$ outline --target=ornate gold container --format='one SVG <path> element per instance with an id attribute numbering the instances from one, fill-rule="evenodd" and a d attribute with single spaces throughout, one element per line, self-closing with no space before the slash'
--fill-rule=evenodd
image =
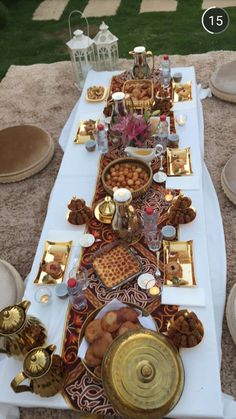
<path id="1" fill-rule="evenodd" d="M 127 419 L 156 419 L 161 418 L 174 408 L 181 396 L 184 385 L 184 370 L 181 358 L 178 352 L 165 336 L 146 329 L 140 329 L 140 330 L 128 332 L 117 338 L 108 349 L 104 358 L 102 366 L 102 379 L 105 393 L 116 411 Z"/>
<path id="2" fill-rule="evenodd" d="M 0 312 L 0 337 L 4 337 L 4 348 L 0 348 L 0 353 L 6 353 L 10 356 L 22 357 L 33 348 L 44 344 L 47 334 L 44 326 L 37 317 L 27 315 L 27 311 L 31 303 L 28 301 L 24 301 L 14 306 L 9 306 Z"/>
<path id="3" fill-rule="evenodd" d="M 11 382 L 11 386 L 16 393 L 29 391 L 39 395 L 42 397 L 48 397 L 53 396 L 62 390 L 65 378 L 65 366 L 62 359 L 59 355 L 52 355 L 56 348 L 56 345 L 50 345 L 45 348 L 41 347 L 35 348 L 26 355 L 23 365 L 23 371 L 16 376 Z M 25 379 L 30 379 L 30 385 L 23 385 L 21 384 Z"/>

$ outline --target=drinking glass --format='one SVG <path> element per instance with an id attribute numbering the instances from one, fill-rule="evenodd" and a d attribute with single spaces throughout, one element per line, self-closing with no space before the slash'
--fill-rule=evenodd
<path id="1" fill-rule="evenodd" d="M 88 285 L 88 274 L 86 269 L 84 268 L 73 267 L 69 273 L 69 279 L 73 278 L 74 279 L 80 284 L 80 289 L 84 291 L 85 290 L 87 289 Z"/>
<path id="2" fill-rule="evenodd" d="M 156 252 L 159 250 L 160 250 L 162 243 L 162 237 L 161 230 L 157 229 L 157 231 L 152 231 L 145 233 L 147 243 L 149 250 Z"/>
<path id="3" fill-rule="evenodd" d="M 36 302 L 37 302 L 42 305 L 47 305 L 51 303 L 52 298 L 52 294 L 51 290 L 47 287 L 43 286 L 41 286 L 36 290 L 35 294 L 35 298 Z"/>
<path id="4" fill-rule="evenodd" d="M 148 295 L 152 298 L 156 298 L 161 299 L 162 291 L 162 284 L 161 280 L 150 280 L 146 285 L 146 290 Z"/>

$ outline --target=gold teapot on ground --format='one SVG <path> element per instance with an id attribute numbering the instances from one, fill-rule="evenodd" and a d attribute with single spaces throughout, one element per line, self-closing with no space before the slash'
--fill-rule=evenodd
<path id="1" fill-rule="evenodd" d="M 46 337 L 46 330 L 43 324 L 35 316 L 27 315 L 27 311 L 31 303 L 28 301 L 24 301 L 16 305 L 7 307 L 0 312 L 0 338 L 2 338 L 4 348 L 0 348 L 0 352 L 8 354 L 9 356 L 22 357 L 33 348 L 44 344 Z"/>
<path id="2" fill-rule="evenodd" d="M 45 348 L 40 347 L 32 349 L 25 357 L 23 365 L 23 371 L 20 373 L 12 380 L 11 385 L 12 389 L 17 393 L 28 391 L 37 394 L 42 397 L 50 397 L 55 395 L 62 390 L 66 376 L 66 368 L 62 358 L 58 355 L 52 355 L 56 348 L 56 345 L 50 345 Z M 21 384 L 26 379 L 30 380 L 30 385 Z"/>

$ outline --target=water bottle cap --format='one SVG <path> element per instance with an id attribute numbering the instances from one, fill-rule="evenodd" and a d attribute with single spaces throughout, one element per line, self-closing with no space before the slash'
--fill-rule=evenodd
<path id="1" fill-rule="evenodd" d="M 169 55 L 165 54 L 163 57 L 164 60 L 169 60 Z"/>
<path id="2" fill-rule="evenodd" d="M 77 282 L 74 278 L 70 278 L 67 283 L 67 284 L 69 288 L 73 288 L 76 287 L 77 283 Z"/>
<path id="3" fill-rule="evenodd" d="M 166 122 L 166 115 L 160 115 L 160 121 L 164 122 L 165 120 Z"/>
<path id="4" fill-rule="evenodd" d="M 100 132 L 101 131 L 104 129 L 104 125 L 101 123 L 100 122 L 97 126 L 97 128 Z"/>
<path id="5" fill-rule="evenodd" d="M 151 215 L 154 213 L 154 209 L 150 207 L 146 207 L 145 210 L 146 214 Z"/>

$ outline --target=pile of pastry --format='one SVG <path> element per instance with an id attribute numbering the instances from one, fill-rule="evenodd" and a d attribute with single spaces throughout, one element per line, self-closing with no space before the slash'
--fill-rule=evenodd
<path id="1" fill-rule="evenodd" d="M 87 99 L 90 100 L 97 100 L 102 98 L 105 92 L 105 88 L 102 86 L 90 86 L 87 90 Z"/>
<path id="2" fill-rule="evenodd" d="M 198 345 L 201 341 L 203 337 L 204 333 L 204 329 L 202 324 L 195 313 L 187 310 L 179 310 L 173 317 L 170 321 L 168 325 L 167 333 L 176 347 L 185 347 L 189 348 Z"/>
<path id="3" fill-rule="evenodd" d="M 196 216 L 196 212 L 195 211 L 191 206 L 192 202 L 190 198 L 182 195 L 179 195 L 174 201 L 172 205 L 169 210 L 169 219 L 171 224 L 176 226 L 180 224 L 186 224 L 194 220 Z"/>
<path id="4" fill-rule="evenodd" d="M 82 225 L 89 222 L 92 217 L 93 213 L 91 209 L 87 206 L 84 200 L 79 198 L 73 197 L 71 201 L 69 202 L 68 207 L 69 211 L 68 216 L 68 220 L 71 224 L 78 225 Z"/>
<path id="5" fill-rule="evenodd" d="M 49 250 L 49 254 L 53 256 L 53 260 L 51 261 L 47 261 L 44 259 L 41 264 L 41 270 L 47 274 L 43 277 L 43 282 L 52 283 L 52 284 L 56 283 L 56 280 L 62 277 L 67 259 L 68 255 L 67 254 L 67 249 L 65 246 L 61 246 L 53 245 L 55 246 L 51 246 Z"/>
<path id="6" fill-rule="evenodd" d="M 150 80 L 144 81 L 134 80 L 130 80 L 125 83 L 124 87 L 124 91 L 125 93 L 129 93 L 131 95 L 132 99 L 139 100 L 147 100 L 151 98 L 152 96 L 152 84 Z"/>
<path id="7" fill-rule="evenodd" d="M 149 176 L 147 172 L 142 165 L 131 163 L 118 163 L 111 167 L 109 171 L 106 175 L 105 181 L 107 186 L 111 188 L 115 187 L 119 187 L 128 188 L 131 192 L 135 190 L 139 189 L 145 185 L 149 181 Z"/>
<path id="8" fill-rule="evenodd" d="M 86 328 L 84 336 L 89 344 L 85 357 L 85 361 L 88 366 L 94 368 L 93 372 L 99 379 L 101 376 L 101 366 L 104 355 L 110 345 L 115 338 L 130 330 L 133 330 L 142 327 L 138 320 L 138 313 L 135 309 L 127 307 L 123 307 L 118 310 L 113 310 L 108 312 L 100 319 L 95 319 L 90 322 Z"/>

